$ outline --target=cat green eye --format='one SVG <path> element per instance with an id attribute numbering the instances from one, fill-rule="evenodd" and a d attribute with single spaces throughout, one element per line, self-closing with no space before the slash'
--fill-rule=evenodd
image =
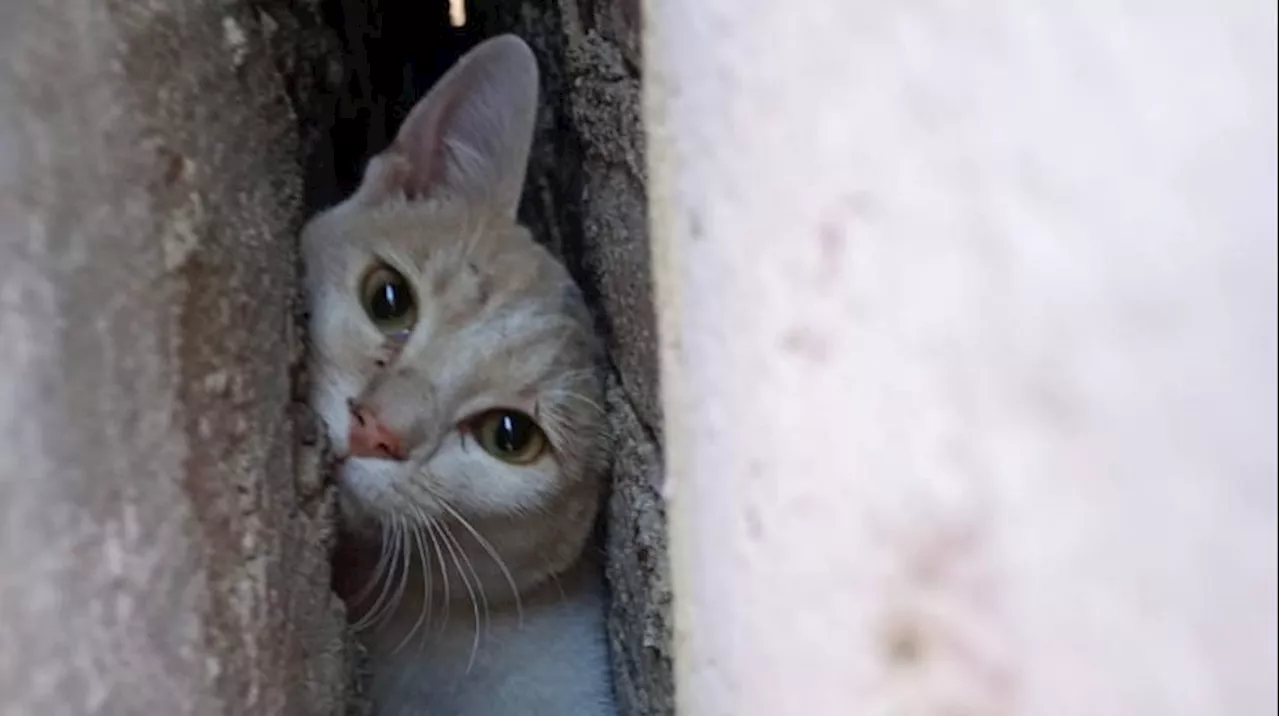
<path id="1" fill-rule="evenodd" d="M 486 412 L 468 421 L 470 430 L 475 439 L 484 450 L 495 458 L 511 464 L 520 465 L 531 463 L 544 453 L 548 445 L 545 435 L 532 418 L 518 411 L 500 409 Z"/>
<path id="2" fill-rule="evenodd" d="M 372 321 L 382 332 L 390 334 L 408 332 L 416 322 L 417 311 L 413 293 L 407 280 L 401 273 L 384 264 L 379 264 L 369 271 L 363 279 L 360 290 L 361 303 L 366 313 Z"/>

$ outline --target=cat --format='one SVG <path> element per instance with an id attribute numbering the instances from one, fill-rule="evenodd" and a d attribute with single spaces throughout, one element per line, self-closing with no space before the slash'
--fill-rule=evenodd
<path id="1" fill-rule="evenodd" d="M 311 341 L 312 401 L 336 456 L 342 546 L 335 560 L 335 582 L 370 653 L 371 698 L 378 716 L 610 716 L 616 712 L 610 678 L 602 569 L 589 546 L 601 498 L 606 464 L 603 355 L 584 298 L 564 267 L 516 221 L 534 127 L 540 76 L 529 46 L 512 34 L 485 40 L 463 56 L 409 112 L 390 147 L 370 160 L 354 194 L 308 221 L 301 236 Z"/>

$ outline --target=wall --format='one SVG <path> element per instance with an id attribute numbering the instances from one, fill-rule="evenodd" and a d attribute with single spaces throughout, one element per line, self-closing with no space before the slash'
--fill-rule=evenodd
<path id="1" fill-rule="evenodd" d="M 543 101 L 521 214 L 539 238 L 559 252 L 581 285 L 595 311 L 613 362 L 608 406 L 614 440 L 612 482 L 604 539 L 611 596 L 610 628 L 617 690 L 622 714 L 652 715 L 673 713 L 671 606 L 665 507 L 661 496 L 664 429 L 658 389 L 657 341 L 651 283 L 644 133 L 641 123 L 641 21 L 639 4 L 631 0 L 565 0 L 557 3 L 469 1 L 469 18 L 488 34 L 513 30 L 532 44 L 542 69 Z"/>
<path id="2" fill-rule="evenodd" d="M 0 714 L 319 714 L 340 712 L 346 678 L 340 614 L 327 586 L 328 501 L 293 408 L 301 342 L 294 323 L 294 243 L 301 188 L 295 155 L 303 152 L 276 62 L 306 55 L 293 29 L 308 22 L 309 5 L 277 6 L 275 19 L 245 2 L 90 2 L 31 0 L 0 3 L 0 576 Z M 300 72 L 289 79 L 295 99 L 314 91 Z"/>
<path id="3" fill-rule="evenodd" d="M 1277 660 L 1276 5 L 1261 0 L 1015 4 L 701 1 L 647 3 L 646 105 L 672 529 L 679 711 L 700 716 L 857 713 L 1184 716 L 1275 713 Z"/>

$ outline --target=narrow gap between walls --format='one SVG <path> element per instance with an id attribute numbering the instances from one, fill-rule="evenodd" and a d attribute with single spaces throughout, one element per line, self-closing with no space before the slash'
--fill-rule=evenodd
<path id="1" fill-rule="evenodd" d="M 413 105 L 460 56 L 483 38 L 472 22 L 455 26 L 462 0 L 322 0 L 321 9 L 326 23 L 341 42 L 343 75 L 333 116 L 328 127 L 327 148 L 331 163 L 311 173 L 322 172 L 324 176 L 308 176 L 308 211 L 314 211 L 349 195 L 358 184 L 367 160 L 388 145 L 402 120 Z"/>

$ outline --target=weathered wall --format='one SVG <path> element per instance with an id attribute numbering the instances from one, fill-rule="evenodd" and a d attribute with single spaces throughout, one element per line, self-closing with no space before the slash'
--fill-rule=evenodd
<path id="1" fill-rule="evenodd" d="M 0 3 L 0 642 L 0 714 L 322 714 L 339 712 L 345 679 L 339 614 L 327 587 L 327 507 L 311 455 L 297 451 L 291 384 L 301 348 L 293 322 L 295 271 L 293 240 L 300 194 L 294 117 L 273 61 L 300 55 L 289 30 L 243 2 L 12 1 Z M 309 92 L 295 81 L 294 97 Z"/>
<path id="2" fill-rule="evenodd" d="M 670 612 L 671 604 L 664 507 L 661 499 L 663 423 L 658 398 L 657 353 L 647 225 L 644 134 L 641 122 L 641 17 L 635 0 L 563 0 L 558 3 L 485 1 L 468 3 L 470 17 L 488 34 L 512 30 L 531 42 L 543 73 L 543 104 L 522 212 L 539 237 L 561 253 L 597 312 L 614 367 L 608 405 L 615 442 L 612 484 L 605 541 L 612 600 L 611 629 L 617 689 L 623 713 L 648 716 L 673 713 Z"/>
<path id="3" fill-rule="evenodd" d="M 1184 716 L 1272 714 L 1277 708 L 1276 4 L 1265 0 L 1079 3 L 668 2 L 649 2 L 645 51 L 652 201 L 671 501 L 679 711 L 700 716 L 802 713 L 817 716 L 867 713 Z"/>
<path id="4" fill-rule="evenodd" d="M 608 405 L 615 442 L 611 492 L 605 541 L 612 601 L 610 623 L 618 694 L 623 713 L 648 716 L 673 712 L 670 611 L 671 603 L 664 508 L 661 497 L 663 425 L 658 397 L 655 321 L 652 299 L 645 187 L 644 135 L 640 118 L 640 16 L 638 3 L 632 0 L 566 0 L 556 3 L 471 3 L 473 16 L 490 32 L 515 31 L 532 43 L 543 70 L 543 108 L 522 212 L 540 237 L 559 251 L 583 287 L 598 316 L 614 367 Z"/>

